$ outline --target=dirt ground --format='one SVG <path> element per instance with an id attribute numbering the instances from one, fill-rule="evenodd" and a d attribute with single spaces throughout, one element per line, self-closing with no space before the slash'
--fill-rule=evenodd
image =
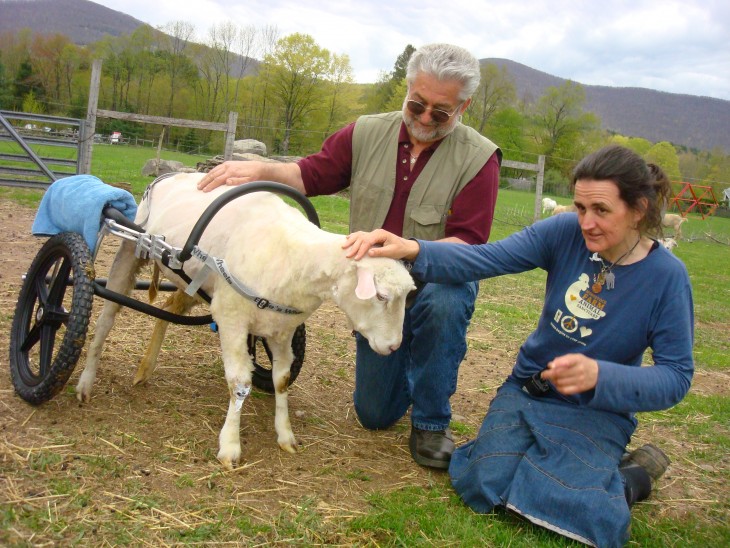
<path id="1" fill-rule="evenodd" d="M 234 504 L 250 509 L 251 515 L 264 521 L 302 500 L 311 500 L 324 515 L 353 516 L 368 511 L 367 494 L 412 486 L 427 487 L 445 474 L 417 466 L 408 453 L 409 418 L 388 430 L 373 432 L 360 427 L 353 412 L 354 346 L 343 314 L 331 303 L 324 304 L 307 323 L 306 359 L 301 373 L 289 392 L 292 428 L 299 442 L 299 453 L 290 456 L 276 445 L 273 396 L 256 392 L 245 402 L 241 434 L 243 454 L 240 468 L 225 474 L 216 459 L 218 436 L 227 409 L 227 394 L 216 335 L 206 327 L 171 326 L 153 378 L 146 385 L 130 385 L 153 319 L 127 308 L 121 313 L 107 343 L 90 404 L 78 404 L 73 390 L 85 360 L 83 355 L 65 389 L 50 401 L 34 408 L 15 395 L 8 370 L 8 336 L 22 277 L 44 240 L 30 235 L 34 210 L 0 199 L 0 232 L 2 236 L 0 282 L 0 361 L 0 503 L 35 505 L 87 520 L 90 527 L 98 526 L 96 514 L 126 508 L 131 494 L 162 498 L 170 503 L 153 518 L 160 527 L 195 527 L 208 518 L 190 511 L 191 506 L 210 508 Z M 651 422 L 640 427 L 634 439 L 635 446 L 650 440 L 661 445 L 674 461 L 653 500 L 663 515 L 681 516 L 722 497 L 723 486 L 707 478 L 707 468 L 716 465 L 690 461 L 680 430 Z M 455 420 L 466 426 L 466 434 L 455 434 L 457 445 L 474 436 L 496 388 L 510 371 L 516 348 L 505 347 L 488 332 L 473 328 L 469 335 L 471 347 L 461 369 L 457 394 L 452 399 Z M 92 503 L 73 510 L 54 485 L 66 479 L 82 485 Z M 693 391 L 728 395 L 728 375 L 698 373 Z M 104 245 L 96 264 L 98 271 L 110 263 L 115 241 Z M 31 538 L 33 532 L 20 530 L 9 535 L 16 540 Z M 96 298 L 94 316 L 103 302 Z"/>

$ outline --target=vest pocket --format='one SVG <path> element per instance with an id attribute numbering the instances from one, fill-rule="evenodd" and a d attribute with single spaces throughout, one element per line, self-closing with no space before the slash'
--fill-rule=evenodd
<path id="1" fill-rule="evenodd" d="M 425 226 L 433 225 L 442 222 L 442 216 L 441 212 L 443 208 L 432 205 L 422 205 L 412 210 L 410 216 L 417 224 Z"/>
<path id="2" fill-rule="evenodd" d="M 427 240 L 436 240 L 444 237 L 446 218 L 445 210 L 446 206 L 432 205 L 422 205 L 412 209 L 409 216 L 411 221 L 404 226 L 404 237 L 412 237 Z"/>

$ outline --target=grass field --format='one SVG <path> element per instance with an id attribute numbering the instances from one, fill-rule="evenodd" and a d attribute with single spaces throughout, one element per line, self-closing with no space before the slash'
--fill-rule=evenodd
<path id="1" fill-rule="evenodd" d="M 670 444 L 680 456 L 678 482 L 685 483 L 683 495 L 638 505 L 633 511 L 631 546 L 730 546 L 730 458 L 730 405 L 727 386 L 730 379 L 730 219 L 714 217 L 706 219 L 690 216 L 675 254 L 686 264 L 693 283 L 696 320 L 695 368 L 702 380 L 682 403 L 667 411 L 639 414 L 643 436 L 652 441 Z M 205 516 L 206 522 L 198 527 L 172 529 L 165 538 L 165 544 L 236 544 L 239 538 L 263 538 L 266 544 L 401 546 L 566 546 L 576 544 L 500 512 L 486 517 L 475 514 L 463 505 L 451 489 L 446 476 L 440 475 L 426 488 L 408 486 L 369 496 L 369 511 L 350 514 L 346 509 L 334 514 L 323 509 L 314 492 L 310 499 L 292 500 L 290 509 L 266 521 L 252 521 L 246 511 L 230 508 L 217 513 L 216 509 L 188 507 L 188 513 Z M 470 347 L 488 351 L 497 344 L 513 353 L 536 324 L 543 298 L 545 273 L 538 271 L 512 276 L 504 276 L 482 284 L 472 327 L 492 335 L 487 341 L 470 339 Z M 139 173 L 145 161 L 154 156 L 154 150 L 102 145 L 96 145 L 91 172 L 107 182 L 130 182 L 137 199 L 150 180 Z M 145 523 L 134 520 L 140 511 L 160 506 L 166 493 L 150 493 L 148 498 L 136 500 L 128 512 L 110 513 L 104 528 L 103 544 L 111 545 L 146 543 Z M 532 222 L 534 195 L 504 189 L 499 196 L 491 240 L 500 239 Z M 47 533 L 52 521 L 43 511 L 0 499 L 0 529 L 34 529 L 46 540 L 75 538 L 62 532 Z M 347 233 L 348 202 L 345 196 L 315 197 L 314 201 L 325 230 Z M 0 188 L 0 196 L 31 206 L 38 204 L 40 191 Z M 52 450 L 30 462 L 40 472 L 54 465 L 54 454 Z M 72 492 L 74 504 L 89 502 L 61 481 L 54 487 L 59 494 Z M 182 160 L 188 167 L 204 159 L 166 152 L 162 158 Z M 101 486 L 113 463 L 95 463 L 102 470 L 96 477 Z M 57 522 L 59 531 L 64 526 L 75 532 L 79 527 L 71 522 Z M 7 460 L 0 459 L 0 475 L 13 482 L 4 469 Z M 82 533 L 77 531 L 78 544 L 89 544 Z M 498 381 L 485 378 L 485 386 Z M 557 198 L 558 203 L 569 203 L 566 198 Z M 178 478 L 181 485 L 190 479 Z"/>

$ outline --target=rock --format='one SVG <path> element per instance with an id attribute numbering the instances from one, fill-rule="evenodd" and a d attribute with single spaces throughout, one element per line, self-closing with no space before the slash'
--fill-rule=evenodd
<path id="1" fill-rule="evenodd" d="M 249 161 L 253 160 L 255 161 L 272 162 L 277 160 L 272 158 L 268 158 L 254 153 L 233 153 L 231 159 L 239 161 Z"/>
<path id="2" fill-rule="evenodd" d="M 267 156 L 267 149 L 265 143 L 254 139 L 243 139 L 234 141 L 233 148 L 233 154 L 255 154 L 261 156 Z"/>
<path id="3" fill-rule="evenodd" d="M 149 159 L 142 169 L 142 175 L 147 176 L 154 176 L 168 173 L 185 171 L 185 167 L 182 162 L 169 160 L 160 160 L 159 165 L 159 171 L 157 168 L 157 159 Z"/>

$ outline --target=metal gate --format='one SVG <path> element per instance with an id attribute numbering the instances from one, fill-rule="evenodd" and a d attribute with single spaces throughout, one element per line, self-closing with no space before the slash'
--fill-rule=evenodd
<path id="1" fill-rule="evenodd" d="M 7 186 L 46 189 L 54 180 L 79 173 L 80 159 L 83 153 L 81 146 L 85 138 L 83 121 L 77 119 L 1 110 L 0 115 L 0 185 Z M 9 142 L 15 142 L 23 152 L 18 152 L 16 147 L 5 145 Z M 42 147 L 42 155 L 37 154 L 33 147 Z M 61 153 L 62 149 L 67 151 L 65 158 Z M 75 149 L 69 154 L 69 149 Z M 11 120 L 17 122 L 12 125 Z"/>

